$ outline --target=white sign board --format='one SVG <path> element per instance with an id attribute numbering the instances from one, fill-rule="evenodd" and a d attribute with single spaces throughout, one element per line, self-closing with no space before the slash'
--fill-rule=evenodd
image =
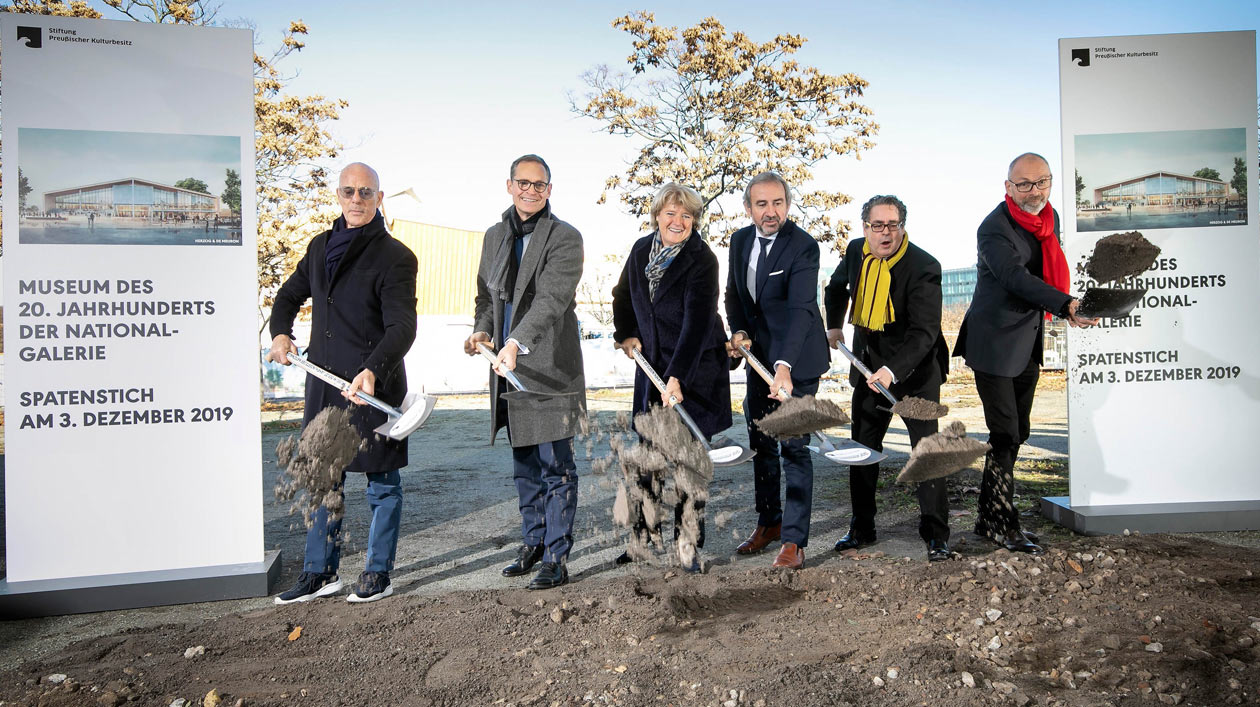
<path id="1" fill-rule="evenodd" d="M 3 221 L 7 574 L 8 582 L 256 563 L 263 560 L 254 184 L 252 35 L 250 31 L 73 19 L 4 13 L 0 18 L 3 41 Z"/>
<path id="2" fill-rule="evenodd" d="M 1108 287 L 1148 289 L 1131 315 L 1085 330 L 1069 330 L 1070 503 L 1074 507 L 1260 500 L 1260 479 L 1250 445 L 1260 427 L 1260 329 L 1256 325 L 1260 291 L 1260 215 L 1257 211 L 1256 47 L 1254 30 L 1240 32 L 1060 39 L 1063 160 L 1062 182 L 1068 195 L 1076 178 L 1077 208 L 1063 208 L 1065 252 L 1073 269 L 1074 295 L 1091 283 L 1080 270 L 1102 237 L 1136 231 L 1162 250 L 1151 269 Z"/>

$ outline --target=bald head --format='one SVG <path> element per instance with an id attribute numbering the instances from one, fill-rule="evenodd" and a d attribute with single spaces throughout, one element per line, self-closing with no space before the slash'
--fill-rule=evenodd
<path id="1" fill-rule="evenodd" d="M 1047 159 L 1037 153 L 1027 152 L 1018 156 L 1012 161 L 1008 167 L 1008 180 L 1011 179 L 1015 171 L 1020 167 L 1030 167 L 1034 169 L 1044 167 L 1044 171 L 1048 173 L 1051 169 Z"/>
<path id="2" fill-rule="evenodd" d="M 364 163 L 358 162 L 346 166 L 340 173 L 337 195 L 348 228 L 357 228 L 371 222 L 383 200 L 383 195 L 380 190 L 380 180 L 376 171 Z"/>

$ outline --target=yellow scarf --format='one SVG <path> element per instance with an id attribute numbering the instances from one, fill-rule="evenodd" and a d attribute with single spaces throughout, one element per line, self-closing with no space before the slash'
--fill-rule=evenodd
<path id="1" fill-rule="evenodd" d="M 909 243 L 908 234 L 903 234 L 903 241 L 898 250 L 887 259 L 880 259 L 871 253 L 869 241 L 864 242 L 863 251 L 864 258 L 850 323 L 876 331 L 882 331 L 887 323 L 895 322 L 895 314 L 890 295 L 891 269 L 906 253 Z"/>

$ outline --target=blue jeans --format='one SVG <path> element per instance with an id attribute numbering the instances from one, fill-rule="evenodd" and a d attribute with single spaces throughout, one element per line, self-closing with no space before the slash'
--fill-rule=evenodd
<path id="1" fill-rule="evenodd" d="M 518 492 L 523 542 L 530 546 L 544 545 L 543 562 L 563 562 L 573 545 L 572 532 L 578 497 L 578 478 L 572 451 L 571 437 L 552 442 L 513 448 L 514 481 Z"/>
<path id="2" fill-rule="evenodd" d="M 391 572 L 394 566 L 402 508 L 402 489 L 399 469 L 387 472 L 366 474 L 368 482 L 366 493 L 372 516 L 369 532 L 367 556 L 365 566 L 365 572 Z M 342 519 L 329 520 L 327 509 L 321 506 L 314 515 L 312 527 L 307 532 L 303 571 L 330 574 L 337 573 L 340 559 Z"/>

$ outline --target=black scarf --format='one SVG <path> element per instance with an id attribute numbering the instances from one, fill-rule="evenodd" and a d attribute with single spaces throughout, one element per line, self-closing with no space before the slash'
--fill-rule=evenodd
<path id="1" fill-rule="evenodd" d="M 510 211 L 508 222 L 512 234 L 515 240 L 519 242 L 526 236 L 534 232 L 538 223 L 542 218 L 550 216 L 550 206 L 548 201 L 541 210 L 525 220 L 521 219 L 515 206 Z M 513 242 L 514 256 L 510 258 L 506 281 L 505 294 L 510 299 L 515 289 L 516 279 L 521 259 L 516 254 L 517 242 Z M 523 255 L 523 243 L 521 252 Z"/>
<path id="2" fill-rule="evenodd" d="M 349 247 L 353 239 L 363 232 L 369 226 L 378 225 L 383 228 L 383 217 L 378 210 L 370 223 L 354 228 L 347 227 L 344 215 L 337 218 L 334 223 L 326 245 L 326 258 L 325 263 L 326 275 L 330 281 L 342 257 Z"/>

